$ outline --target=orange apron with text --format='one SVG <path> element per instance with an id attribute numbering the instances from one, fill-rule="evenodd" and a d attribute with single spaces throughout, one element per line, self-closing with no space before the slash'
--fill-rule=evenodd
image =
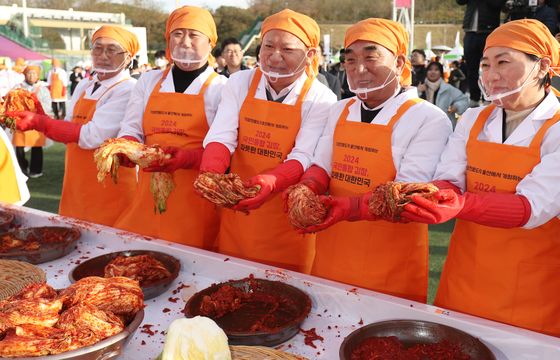
<path id="1" fill-rule="evenodd" d="M 14 146 L 21 147 L 41 147 L 45 146 L 46 138 L 44 134 L 38 131 L 34 130 L 25 131 L 20 131 L 16 130 L 13 135 L 12 142 Z M 32 91 L 37 95 L 39 88 L 38 86 L 35 91 Z"/>
<path id="2" fill-rule="evenodd" d="M 457 219 L 452 236 L 448 255 L 443 271 L 435 302 L 438 306 L 560 337 L 560 220 L 556 218 L 534 229 L 515 228 L 511 229 L 495 228 Z M 535 135 L 529 147 L 524 147 L 480 141 L 478 137 L 495 106 L 488 106 L 480 114 L 471 130 L 466 149 L 467 159 L 466 181 L 468 193 L 494 192 L 515 194 L 518 183 L 529 174 L 541 161 L 540 147 L 547 130 L 560 119 L 560 112 L 545 122 Z"/>
<path id="3" fill-rule="evenodd" d="M 312 271 L 313 275 L 421 302 L 426 302 L 428 274 L 428 225 L 415 223 L 403 224 L 380 221 L 341 222 L 317 234 L 316 256 Z M 334 133 L 332 171 L 329 189 L 331 196 L 357 196 L 373 190 L 379 185 L 395 179 L 396 173 L 392 155 L 392 128 L 406 111 L 421 100 L 413 98 L 402 104 L 387 125 L 362 123 L 347 120 L 349 108 L 356 100 L 351 99 L 341 114 Z"/>
<path id="4" fill-rule="evenodd" d="M 50 91 L 52 100 L 57 100 L 62 99 L 66 97 L 66 89 L 62 81 L 59 77 L 58 73 L 53 72 L 51 75 L 50 87 Z"/>
<path id="5" fill-rule="evenodd" d="M 135 190 L 135 178 L 134 169 L 120 167 L 119 172 L 118 184 L 114 184 L 109 178 L 103 183 L 97 182 L 97 168 L 93 158 L 94 149 L 81 149 L 77 143 L 68 143 L 66 151 L 65 170 L 59 210 L 58 214 L 109 226 L 112 226 L 118 217 L 131 201 Z M 95 113 L 97 101 L 110 91 L 110 90 L 128 78 L 114 84 L 103 93 L 98 100 L 85 99 L 85 89 L 73 108 L 72 122 L 84 125 L 91 121 Z"/>
<path id="6" fill-rule="evenodd" d="M 219 252 L 226 254 L 283 268 L 308 273 L 314 257 L 315 235 L 300 235 L 295 232 L 283 210 L 281 193 L 272 194 L 259 209 L 253 210 L 248 215 L 227 209 L 222 209 L 220 231 L 218 239 Z M 254 176 L 274 168 L 282 163 L 295 145 L 295 140 L 301 125 L 301 108 L 303 100 L 313 82 L 313 78 L 308 78 L 305 83 L 295 105 L 290 105 L 254 98 L 257 88 L 263 72 L 257 70 L 253 78 L 246 98 L 240 110 L 239 119 L 238 145 L 231 162 L 231 172 L 237 174 L 245 181 Z"/>
<path id="7" fill-rule="evenodd" d="M 139 191 L 133 203 L 116 223 L 115 227 L 187 245 L 212 250 L 218 230 L 218 214 L 213 205 L 194 192 L 193 183 L 199 173 L 198 169 L 180 169 L 172 173 L 175 187 L 167 200 L 167 210 L 161 214 L 155 213 L 153 196 L 150 190 L 151 173 L 139 171 Z M 205 112 L 204 93 L 217 74 L 211 74 L 196 96 L 182 93 L 164 93 L 159 91 L 162 83 L 169 73 L 169 68 L 153 89 L 143 115 L 143 128 L 146 145 L 172 146 L 187 149 L 201 149 L 204 138 L 209 129 Z"/>

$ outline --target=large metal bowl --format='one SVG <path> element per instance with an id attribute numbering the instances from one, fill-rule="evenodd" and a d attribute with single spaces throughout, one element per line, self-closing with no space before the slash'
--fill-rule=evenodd
<path id="1" fill-rule="evenodd" d="M 350 360 L 352 352 L 361 342 L 368 338 L 375 337 L 383 337 L 396 336 L 406 348 L 418 344 L 426 344 L 439 342 L 446 340 L 452 343 L 460 344 L 463 352 L 470 356 L 470 360 L 495 360 L 495 357 L 488 347 L 478 339 L 467 333 L 452 327 L 432 322 L 416 320 L 390 320 L 367 325 L 356 330 L 349 334 L 342 343 L 339 352 L 340 360 Z"/>
<path id="2" fill-rule="evenodd" d="M 11 234 L 18 239 L 26 241 L 31 241 L 34 239 L 40 239 L 46 231 L 61 233 L 63 237 L 62 241 L 54 243 L 47 243 L 41 244 L 38 250 L 28 250 L 16 249 L 6 252 L 0 254 L 0 258 L 7 259 L 24 261 L 33 264 L 39 264 L 54 260 L 64 256 L 68 254 L 74 250 L 77 242 L 81 235 L 80 231 L 76 228 L 72 227 L 47 226 L 43 227 L 35 227 L 18 229 L 7 232 L 7 234 Z"/>
<path id="3" fill-rule="evenodd" d="M 85 277 L 94 276 L 104 277 L 104 272 L 105 266 L 118 256 L 126 256 L 149 255 L 162 263 L 171 274 L 171 276 L 145 284 L 140 284 L 144 295 L 144 299 L 147 300 L 154 298 L 167 291 L 173 282 L 178 276 L 181 266 L 180 261 L 176 258 L 165 253 L 155 251 L 141 250 L 128 250 L 103 255 L 84 261 L 73 269 L 69 275 L 69 280 L 73 283 Z"/>
<path id="4" fill-rule="evenodd" d="M 282 318 L 283 322 L 277 328 L 266 331 L 257 332 L 253 331 L 239 331 L 238 328 L 249 328 L 260 318 L 264 315 L 263 310 L 253 306 L 242 307 L 235 311 L 213 320 L 225 331 L 230 345 L 242 345 L 275 346 L 288 340 L 299 332 L 300 326 L 311 310 L 311 300 L 305 292 L 293 286 L 281 282 L 262 279 L 241 279 L 213 285 L 193 295 L 188 301 L 184 310 L 185 315 L 190 318 L 200 314 L 200 307 L 204 296 L 214 294 L 222 285 L 228 285 L 239 288 L 246 292 L 251 291 L 250 281 L 256 285 L 258 290 L 276 296 L 290 299 L 293 303 L 293 313 L 276 313 L 277 318 Z"/>
<path id="5" fill-rule="evenodd" d="M 18 358 L 18 360 L 35 360 L 39 359 L 50 360 L 105 360 L 112 359 L 118 356 L 122 355 L 125 346 L 142 322 L 144 317 L 144 310 L 139 310 L 133 319 L 122 332 L 101 341 L 93 345 L 59 354 L 40 357 L 34 357 Z M 0 359 L 9 359 L 7 358 L 0 357 Z"/>

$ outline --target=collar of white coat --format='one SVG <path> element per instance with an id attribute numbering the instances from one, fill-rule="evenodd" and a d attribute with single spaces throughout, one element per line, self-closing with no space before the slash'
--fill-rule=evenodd
<path id="1" fill-rule="evenodd" d="M 115 76 L 108 79 L 103 80 L 99 80 L 98 75 L 97 73 L 92 76 L 94 77 L 90 80 L 94 85 L 96 81 L 100 83 L 102 87 L 109 87 L 118 82 L 124 79 L 129 78 L 130 78 L 130 75 L 128 69 L 123 69 L 116 75 Z"/>
<path id="2" fill-rule="evenodd" d="M 554 93 L 551 90 L 545 97 L 543 101 L 522 121 L 509 137 L 506 139 L 505 144 L 513 145 L 521 143 L 526 139 L 534 136 L 544 121 L 545 121 L 553 117 L 556 112 L 560 109 L 560 104 Z M 502 132 L 503 112 L 501 108 L 497 107 L 492 113 L 488 122 L 486 123 L 484 131 L 487 137 L 491 142 L 502 143 Z"/>
<path id="3" fill-rule="evenodd" d="M 191 84 L 185 89 L 184 94 L 198 94 L 200 90 L 210 75 L 215 72 L 212 66 L 208 66 L 205 70 L 193 80 Z M 160 92 L 168 92 L 175 93 L 175 87 L 171 70 L 161 84 L 160 88 Z M 155 70 L 162 74 L 163 71 L 164 70 Z"/>
<path id="4" fill-rule="evenodd" d="M 268 89 L 274 100 L 275 99 L 287 95 L 291 90 L 295 88 L 300 89 L 297 91 L 298 95 L 300 91 L 307 78 L 307 73 L 303 72 L 294 82 L 277 93 L 272 87 L 269 82 L 265 75 L 263 74 L 257 88 L 257 92 L 263 91 L 263 89 Z"/>
<path id="5" fill-rule="evenodd" d="M 377 110 L 384 107 L 387 103 L 398 95 L 401 89 L 401 87 L 399 84 L 395 90 L 395 91 L 391 97 L 390 97 L 385 101 L 381 104 L 373 108 L 369 108 L 366 103 L 360 100 L 361 103 L 363 108 L 370 111 Z"/>
<path id="6" fill-rule="evenodd" d="M 396 94 L 380 105 L 373 110 L 381 108 L 379 113 L 371 123 L 374 124 L 386 125 L 397 111 L 400 106 L 410 99 L 418 98 L 418 93 L 415 87 L 409 87 L 399 94 L 400 88 L 396 93 Z M 363 106 L 368 109 L 362 101 L 357 97 L 353 97 L 356 99 L 355 103 L 350 106 L 347 120 L 352 121 L 361 122 L 361 107 Z"/>

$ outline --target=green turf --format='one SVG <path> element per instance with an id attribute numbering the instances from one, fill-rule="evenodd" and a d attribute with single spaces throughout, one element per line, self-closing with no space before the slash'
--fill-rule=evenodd
<path id="1" fill-rule="evenodd" d="M 58 208 L 62 186 L 62 181 L 64 174 L 64 162 L 65 144 L 56 143 L 44 151 L 43 176 L 39 178 L 30 178 L 27 182 L 31 194 L 31 198 L 25 205 L 29 207 L 55 213 L 58 213 Z M 29 157 L 29 153 L 25 156 Z"/>
<path id="2" fill-rule="evenodd" d="M 45 150 L 44 157 L 44 162 L 43 177 L 35 179 L 29 179 L 28 184 L 31 194 L 31 200 L 25 205 L 33 208 L 56 213 L 58 209 L 64 171 L 64 156 L 65 146 L 58 143 Z M 430 227 L 429 237 L 430 241 L 430 272 L 428 296 L 428 302 L 432 304 L 439 280 L 443 263 L 447 254 L 447 250 L 450 234 L 453 228 L 453 222 L 452 222 Z"/>

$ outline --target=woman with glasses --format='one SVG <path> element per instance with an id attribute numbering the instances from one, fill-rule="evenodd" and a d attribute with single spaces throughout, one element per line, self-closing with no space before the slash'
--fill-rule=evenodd
<path id="1" fill-rule="evenodd" d="M 212 250 L 218 226 L 218 217 L 214 207 L 194 193 L 193 182 L 197 175 L 203 150 L 202 142 L 214 118 L 221 96 L 222 88 L 227 79 L 215 73 L 210 63 L 212 59 L 211 52 L 217 41 L 216 25 L 209 11 L 198 7 L 184 6 L 172 12 L 166 23 L 167 58 L 173 65 L 164 70 L 155 70 L 143 74 L 134 90 L 127 108 L 123 126 L 118 136 L 150 145 L 159 143 L 169 154 L 171 158 L 139 172 L 139 189 L 136 197 L 116 223 L 115 227 L 175 242 Z M 172 172 L 175 187 L 167 200 L 167 210 L 161 214 L 154 214 L 150 189 L 150 173 L 144 171 Z"/>
<path id="2" fill-rule="evenodd" d="M 480 85 L 486 99 L 493 103 L 487 106 L 467 110 L 463 115 L 442 156 L 435 175 L 440 190 L 436 195 L 437 203 L 414 197 L 414 203 L 406 206 L 402 216 L 409 220 L 427 223 L 440 223 L 456 217 L 456 223 L 435 301 L 435 305 L 560 337 L 560 185 L 560 105 L 550 84 L 550 77 L 556 75 L 560 66 L 560 45 L 540 21 L 526 19 L 508 22 L 492 32 L 487 39 L 481 62 Z"/>
<path id="3" fill-rule="evenodd" d="M 59 214 L 111 226 L 130 201 L 134 190 L 134 173 L 131 169 L 126 173 L 119 174 L 119 184 L 115 185 L 111 183 L 101 184 L 97 182 L 97 169 L 93 159 L 93 151 L 107 139 L 115 137 L 119 131 L 129 97 L 136 81 L 130 77 L 127 68 L 140 46 L 134 34 L 120 27 L 106 25 L 97 30 L 92 37 L 91 55 L 95 74 L 92 78 L 81 81 L 71 99 L 65 121 L 57 121 L 48 116 L 27 112 L 21 112 L 10 114 L 18 117 L 17 126 L 19 131 L 38 130 L 53 140 L 67 144 L 64 179 Z"/>

